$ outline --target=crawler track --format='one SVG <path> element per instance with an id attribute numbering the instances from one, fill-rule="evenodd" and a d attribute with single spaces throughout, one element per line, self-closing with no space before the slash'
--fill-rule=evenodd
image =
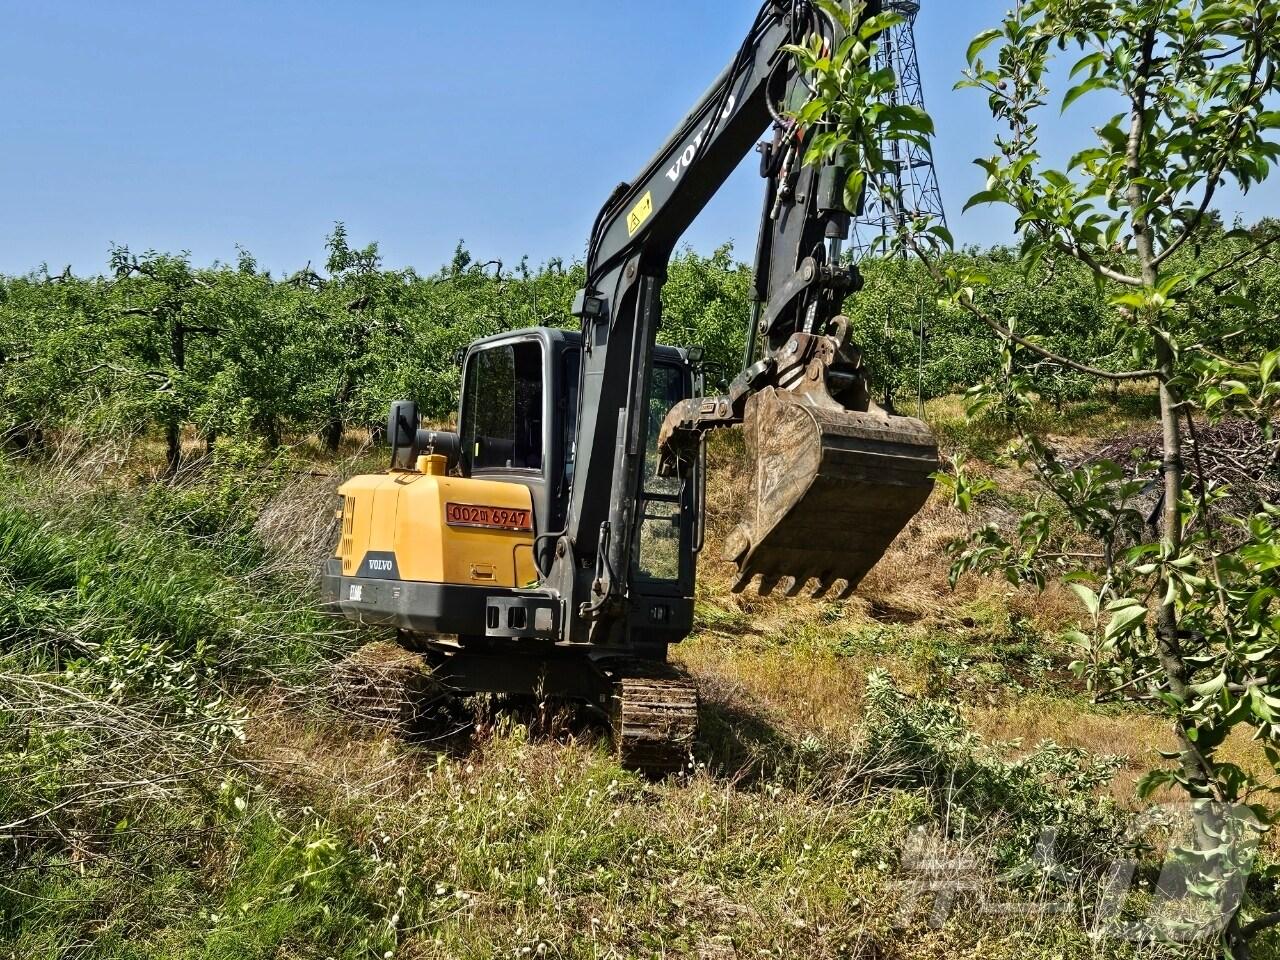
<path id="1" fill-rule="evenodd" d="M 374 643 L 363 647 L 334 665 L 326 692 L 331 705 L 352 719 L 360 722 L 410 731 L 452 693 L 433 680 L 429 669 L 420 656 L 388 643 Z"/>
<path id="2" fill-rule="evenodd" d="M 698 730 L 698 692 L 694 680 L 679 668 L 661 661 L 629 658 L 609 659 L 590 664 L 583 658 L 576 700 L 599 707 L 607 704 L 612 736 L 619 761 L 624 767 L 655 776 L 677 772 L 689 763 Z M 425 657 L 391 644 L 372 643 L 334 666 L 327 693 L 331 703 L 355 720 L 411 733 L 430 715 L 470 692 L 537 694 L 505 685 L 506 677 L 490 672 L 507 661 L 497 658 L 470 664 L 473 671 L 452 675 L 442 683 Z M 539 675 L 531 669 L 521 674 L 530 677 Z"/>
<path id="3" fill-rule="evenodd" d="M 638 661 L 629 661 L 608 667 L 614 682 L 610 713 L 615 744 L 621 765 L 653 775 L 660 775 L 677 771 L 689 762 L 698 727 L 698 693 L 694 681 L 680 669 L 665 663 Z"/>

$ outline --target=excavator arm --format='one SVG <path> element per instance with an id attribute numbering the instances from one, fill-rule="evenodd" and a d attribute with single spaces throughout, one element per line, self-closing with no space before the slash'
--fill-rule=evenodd
<path id="1" fill-rule="evenodd" d="M 669 413 L 662 429 L 663 466 L 666 472 L 685 476 L 708 429 L 745 423 L 753 466 L 751 501 L 726 557 L 738 563 L 741 586 L 760 572 L 764 591 L 786 576 L 795 590 L 814 577 L 822 590 L 841 580 L 851 589 L 928 496 L 937 457 L 933 440 L 920 422 L 888 415 L 871 404 L 857 347 L 850 343 L 840 304 L 861 285 L 857 270 L 839 257 L 852 218 L 844 203 L 845 172 L 834 165 L 811 167 L 801 162 L 814 129 L 798 127 L 785 108 L 804 103 L 804 82 L 785 47 L 819 33 L 833 49 L 844 38 L 838 25 L 807 0 L 766 0 L 735 57 L 637 177 L 618 186 L 597 217 L 590 240 L 586 282 L 573 307 L 582 324 L 583 358 L 569 510 L 545 585 L 565 599 L 564 640 L 610 642 L 625 628 L 635 539 L 639 528 L 649 420 L 649 384 L 668 260 L 681 235 L 761 137 L 761 170 L 766 185 L 755 264 L 754 300 L 745 368 L 726 396 L 684 402 Z M 830 549 L 813 550 L 815 510 L 833 511 L 818 536 Z"/>

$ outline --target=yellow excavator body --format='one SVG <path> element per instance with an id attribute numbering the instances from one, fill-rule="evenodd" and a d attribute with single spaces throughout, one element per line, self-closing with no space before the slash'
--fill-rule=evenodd
<path id="1" fill-rule="evenodd" d="M 444 456 L 423 456 L 414 469 L 353 477 L 338 488 L 342 499 L 342 525 L 337 552 L 344 576 L 474 586 L 520 588 L 532 586 L 539 579 L 534 560 L 533 512 L 529 489 L 519 484 L 446 476 Z"/>

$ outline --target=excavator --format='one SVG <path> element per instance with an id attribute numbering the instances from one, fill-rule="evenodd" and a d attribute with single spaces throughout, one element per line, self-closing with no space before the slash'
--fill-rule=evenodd
<path id="1" fill-rule="evenodd" d="M 593 221 L 584 282 L 572 306 L 578 329 L 528 328 L 479 340 L 464 351 L 457 432 L 423 428 L 414 402 L 393 402 L 387 424 L 391 468 L 342 484 L 338 548 L 321 573 L 328 608 L 358 623 L 394 628 L 401 643 L 427 660 L 433 682 L 455 693 L 532 694 L 580 701 L 608 716 L 621 764 L 659 775 L 687 763 L 699 723 L 697 685 L 667 654 L 693 630 L 696 562 L 705 540 L 706 437 L 713 429 L 742 428 L 751 472 L 741 520 L 724 545 L 724 560 L 736 567 L 736 588 L 843 596 L 852 591 L 927 500 L 938 464 L 937 444 L 924 423 L 877 406 L 841 305 L 863 285 L 857 267 L 843 253 L 854 215 L 844 200 L 848 170 L 802 162 L 820 123 L 805 127 L 794 119 L 809 84 L 786 48 L 819 34 L 832 50 L 845 38 L 839 23 L 810 0 L 765 0 L 734 58 L 639 174 L 616 188 Z M 706 396 L 700 350 L 656 345 L 669 257 L 683 232 L 762 137 L 758 146 L 764 189 L 743 369 L 724 393 Z"/>

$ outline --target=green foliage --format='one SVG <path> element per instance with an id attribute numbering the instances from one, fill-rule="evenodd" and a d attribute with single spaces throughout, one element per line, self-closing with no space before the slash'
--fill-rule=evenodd
<path id="1" fill-rule="evenodd" d="M 1262 826 L 1273 819 L 1263 781 L 1217 754 L 1233 728 L 1248 727 L 1280 770 L 1280 678 L 1274 670 L 1280 625 L 1274 611 L 1277 508 L 1232 497 L 1229 486 L 1205 468 L 1218 454 L 1198 441 L 1197 431 L 1231 414 L 1255 421 L 1263 458 L 1275 466 L 1273 424 L 1280 411 L 1275 323 L 1261 312 L 1269 249 L 1280 237 L 1273 222 L 1227 232 L 1208 213 L 1219 186 L 1230 180 L 1244 190 L 1266 178 L 1280 148 L 1271 138 L 1280 116 L 1266 107 L 1280 89 L 1280 4 L 1269 2 L 1084 2 L 1029 0 L 972 43 L 965 85 L 986 91 L 993 115 L 1010 125 L 992 158 L 978 161 L 988 181 L 969 203 L 1003 203 L 1017 212 L 1026 272 L 1067 260 L 1088 272 L 1116 310 L 1119 365 L 1093 366 L 1077 349 L 1053 348 L 1033 325 L 1020 330 L 983 310 L 976 291 L 988 282 L 978 274 L 934 265 L 955 301 L 1001 334 L 1006 362 L 1001 379 L 974 392 L 977 403 L 1001 402 L 1015 421 L 1030 389 L 1024 360 L 1029 357 L 1101 378 L 1155 379 L 1160 386 L 1161 465 L 1100 461 L 1073 467 L 1059 462 L 1048 447 L 1024 431 L 1019 453 L 1068 522 L 1056 525 L 1042 502 L 1010 532 L 988 524 L 958 548 L 956 571 L 1000 569 L 1012 580 L 1044 584 L 1051 574 L 1065 579 L 1084 607 L 1085 619 L 1069 636 L 1082 653 L 1074 667 L 1096 696 L 1151 701 L 1170 716 L 1179 748 L 1165 756 L 1176 764 L 1151 771 L 1139 784 L 1142 796 L 1175 784 L 1197 802 L 1197 841 L 1181 853 L 1197 895 L 1221 890 L 1234 872 L 1223 867 L 1224 833 L 1213 810 L 1247 803 Z M 1086 98 L 1121 108 L 1062 171 L 1046 167 L 1038 149 L 1037 112 L 1049 102 L 1048 67 L 1055 50 L 1078 52 L 1061 109 Z M 1247 955 L 1247 940 L 1275 920 L 1249 924 L 1236 915 L 1225 928 L 1223 946 L 1231 955 Z M 1153 487 L 1160 495 L 1154 507 L 1142 499 Z M 994 66 L 979 58 L 995 43 Z"/>
<path id="2" fill-rule="evenodd" d="M 866 189 L 886 190 L 889 178 L 884 177 L 894 163 L 881 146 L 890 141 L 911 142 L 928 151 L 933 130 L 932 119 L 919 107 L 895 102 L 889 95 L 897 83 L 891 68 L 872 69 L 878 34 L 903 21 L 899 12 L 870 13 L 866 0 L 820 0 L 818 7 L 840 26 L 844 38 L 834 50 L 822 36 L 815 34 L 807 43 L 786 46 L 798 68 L 810 77 L 808 100 L 793 113 L 793 121 L 802 127 L 818 126 L 803 160 L 807 165 L 833 162 L 849 172 L 844 192 L 846 208 L 856 210 Z"/>
<path id="3" fill-rule="evenodd" d="M 171 471 L 177 468 L 184 436 L 196 435 L 210 448 L 249 441 L 276 448 L 288 437 L 318 433 L 335 449 L 346 426 L 377 428 L 391 399 L 410 398 L 432 419 L 448 420 L 456 411 L 459 374 L 455 358 L 474 339 L 533 325 L 571 326 L 570 304 L 583 279 L 583 266 L 554 260 L 535 270 L 522 260 L 512 271 L 499 262 L 477 263 L 461 242 L 450 264 L 431 276 L 383 267 L 376 243 L 356 249 L 339 223 L 327 240 L 326 275 L 307 267 L 282 280 L 261 272 L 248 252 L 240 251 L 236 264 L 195 269 L 186 257 L 112 250 L 109 276 L 84 279 L 43 274 L 0 279 L 0 435 L 27 446 L 73 424 L 91 434 L 136 435 L 158 429 L 166 435 Z M 673 257 L 664 297 L 663 342 L 705 346 L 709 367 L 731 378 L 741 361 L 749 303 L 749 274 L 726 245 L 707 258 L 687 249 Z"/>
<path id="4" fill-rule="evenodd" d="M 1121 850 L 1125 820 L 1113 802 L 1097 797 L 1096 789 L 1109 781 L 1121 762 L 1119 758 L 1093 756 L 1046 741 L 1018 760 L 1006 760 L 968 728 L 954 704 L 941 700 L 912 697 L 902 692 L 884 671 L 876 671 L 868 678 L 866 753 L 891 772 L 891 777 L 925 791 L 935 806 L 935 818 L 961 834 L 972 824 L 983 823 L 996 826 L 991 832 L 996 862 L 1007 868 L 1051 868 L 1054 882 L 1072 884 L 1103 869 Z M 1055 863 L 1037 862 L 1033 858 L 1047 831 L 1052 834 Z"/>
<path id="5" fill-rule="evenodd" d="M 141 492 L 140 505 L 146 520 L 165 535 L 216 546 L 226 565 L 251 566 L 262 559 L 262 546 L 255 534 L 254 527 L 260 510 L 270 496 L 279 490 L 291 470 L 298 468 L 295 459 L 287 450 L 268 455 L 257 443 L 233 435 L 219 441 L 212 454 L 167 480 L 147 486 Z"/>
<path id="6" fill-rule="evenodd" d="M 305 269 L 279 281 L 262 272 L 244 250 L 234 265 L 195 270 L 184 258 L 116 249 L 110 278 L 34 275 L 0 281 L 0 435 L 25 446 L 73 425 L 95 435 L 137 435 L 158 429 L 176 447 L 192 435 L 238 459 L 305 435 L 320 434 L 332 447 L 346 426 L 378 428 L 390 399 L 412 398 L 430 419 L 448 421 L 456 411 L 459 376 L 455 355 L 477 337 L 535 324 L 573 325 L 568 309 L 583 270 L 554 260 L 535 271 L 522 261 L 513 272 L 497 262 L 478 264 L 460 244 L 451 264 L 430 277 L 382 268 L 376 245 L 353 250 L 340 223 L 328 240 L 327 277 Z M 902 406 L 995 380 L 1015 360 L 1024 388 L 1059 405 L 1091 391 L 1090 379 L 1007 342 L 1003 353 L 986 324 L 952 299 L 923 264 L 895 257 L 862 263 L 867 287 L 844 304 L 879 393 Z M 971 288 L 974 305 L 1054 351 L 1067 351 L 1104 369 L 1122 369 L 1130 355 L 1129 323 L 1079 264 L 1039 262 L 1027 275 L 1015 251 L 996 248 L 952 253 L 938 261 L 951 273 L 984 281 Z M 740 367 L 750 306 L 750 272 L 727 245 L 706 257 L 686 249 L 673 257 L 663 295 L 662 342 L 703 346 L 711 385 L 730 380 Z M 1244 348 L 1267 340 L 1266 325 L 1249 324 L 1240 300 L 1195 296 L 1199 326 Z M 1181 256 L 1226 259 L 1247 251 L 1244 235 L 1219 229 L 1203 233 Z M 1249 299 L 1280 309 L 1280 274 L 1269 259 L 1240 275 Z M 1262 236 L 1270 227 L 1263 221 L 1252 230 Z"/>
<path id="7" fill-rule="evenodd" d="M 997 140 L 998 155 L 978 162 L 988 175 L 987 186 L 968 203 L 1005 203 L 1019 211 L 1026 256 L 1032 260 L 1064 253 L 1082 260 L 1102 278 L 1132 287 L 1155 286 L 1150 277 L 1127 275 L 1123 256 L 1149 241 L 1156 267 L 1166 263 L 1195 236 L 1224 177 L 1246 189 L 1266 177 L 1280 150 L 1268 137 L 1280 124 L 1280 113 L 1264 108 L 1274 91 L 1280 6 L 1274 3 L 1233 0 L 1203 4 L 1191 2 L 1029 0 L 997 28 L 982 33 L 968 49 L 970 68 L 962 85 L 986 91 L 993 116 L 1008 122 L 1011 136 Z M 1054 52 L 1070 49 L 1080 54 L 1070 71 L 1072 85 L 1061 98 L 1062 111 L 1086 97 L 1121 110 L 1095 130 L 1096 141 L 1075 154 L 1063 172 L 1046 167 L 1037 149 L 1037 112 L 1049 102 L 1048 67 Z M 995 43 L 996 63 L 988 65 L 980 56 Z M 1179 278 L 1169 291 L 1192 279 Z"/>
<path id="8" fill-rule="evenodd" d="M 229 772 L 242 765 L 234 750 L 244 737 L 244 698 L 271 677 L 299 683 L 315 660 L 351 633 L 316 610 L 312 593 L 250 566 L 253 519 L 277 480 L 272 464 L 249 464 L 224 444 L 200 476 L 143 488 L 86 490 L 0 463 L 0 765 L 0 823 L 5 824 L 4 870 L 9 880 L 0 891 L 0 940 L 22 956 L 156 956 L 177 941 L 186 957 L 194 944 L 205 944 L 208 956 L 275 956 L 304 931 L 323 928 L 331 945 L 348 945 L 347 957 L 384 949 L 383 923 L 351 924 L 370 910 L 364 879 L 368 862 L 332 845 L 313 816 L 295 832 L 265 805 L 252 800 Z M 199 910 L 220 888 L 219 864 L 229 865 L 222 926 Z"/>
<path id="9" fill-rule="evenodd" d="M 969 390 L 970 416 L 997 414 L 1017 434 L 1016 456 L 1038 479 L 1044 495 L 1016 524 L 989 522 L 957 545 L 953 578 L 968 571 L 1001 572 L 1015 585 L 1062 578 L 1080 598 L 1088 618 L 1071 636 L 1084 653 L 1076 668 L 1098 696 L 1153 702 L 1169 716 L 1178 740 L 1174 766 L 1151 772 L 1141 793 L 1176 784 L 1198 803 L 1196 847 L 1183 851 L 1196 894 L 1222 889 L 1233 872 L 1221 870 L 1222 831 L 1209 807 L 1252 802 L 1261 825 L 1271 822 L 1263 781 L 1217 755 L 1225 739 L 1238 725 L 1250 728 L 1280 770 L 1280 676 L 1274 670 L 1279 643 L 1276 506 L 1254 502 L 1243 506 L 1203 466 L 1216 452 L 1194 442 L 1195 474 L 1186 464 L 1198 427 L 1233 414 L 1256 422 L 1263 462 L 1277 463 L 1274 423 L 1280 412 L 1276 318 L 1263 313 L 1265 268 L 1280 234 L 1274 222 L 1226 232 L 1210 211 L 1219 187 L 1230 181 L 1245 191 L 1266 178 L 1279 154 L 1280 113 L 1270 108 L 1280 90 L 1280 4 L 1271 0 L 1026 0 L 969 45 L 964 86 L 985 91 L 993 117 L 1008 125 L 991 157 L 977 160 L 987 180 L 966 206 L 996 202 L 1013 209 L 1020 242 L 1015 264 L 1025 280 L 1010 295 L 1001 277 L 969 258 L 954 256 L 947 232 L 924 220 L 898 225 L 892 248 L 916 254 L 949 308 L 965 312 L 998 336 L 999 362 Z M 1038 400 L 1088 392 L 1090 381 L 1154 380 L 1159 387 L 1161 464 L 1062 463 L 1028 423 Z M 832 147 L 812 162 L 839 149 L 867 177 L 868 95 L 891 90 L 895 80 L 848 76 L 818 47 L 792 52 L 818 82 L 805 122 L 825 124 Z M 1062 170 L 1047 166 L 1039 146 L 1039 113 L 1050 101 L 1051 60 L 1069 49 L 1074 60 L 1060 109 L 1085 100 L 1114 113 Z M 1233 916 L 1222 938 L 1227 953 L 1244 956 L 1250 936 L 1280 920 L 1279 914 L 1250 925 Z M 961 511 L 971 512 L 984 484 L 958 467 L 944 479 Z M 885 366 L 901 368 L 905 344 L 886 336 Z M 929 124 L 921 121 L 914 137 L 928 136 Z"/>
<path id="10" fill-rule="evenodd" d="M 15 496 L 0 504 L 0 579 L 7 587 L 0 599 L 0 654 L 31 669 L 56 668 L 104 692 L 162 691 L 184 709 L 198 710 L 199 688 L 203 683 L 234 681 L 269 663 L 280 663 L 304 654 L 312 633 L 331 627 L 310 607 L 280 607 L 249 592 L 224 566 L 235 552 L 220 550 L 220 560 L 184 541 L 173 524 L 153 525 L 160 500 L 152 489 L 141 504 L 151 519 L 142 523 L 125 495 L 101 494 L 77 504 L 92 509 L 94 520 L 27 505 Z"/>
<path id="11" fill-rule="evenodd" d="M 668 343 L 702 346 L 710 382 L 727 384 L 736 375 L 742 364 L 751 300 L 751 272 L 746 266 L 732 260 L 733 246 L 727 243 L 705 258 L 688 249 L 677 254 L 670 263 L 668 279 L 662 290 L 663 310 L 660 339 Z"/>
<path id="12" fill-rule="evenodd" d="M 894 257 L 864 262 L 861 266 L 866 282 L 864 289 L 847 300 L 844 311 L 852 318 L 855 340 L 864 346 L 870 371 L 881 391 L 901 403 L 920 395 L 925 399 L 965 390 L 999 374 L 1003 356 L 988 327 L 946 299 L 945 292 L 921 261 Z M 1031 329 L 1046 316 L 1054 317 L 1053 333 L 1045 341 L 1056 349 L 1073 349 L 1097 363 L 1112 364 L 1119 346 L 1113 308 L 1098 294 L 1087 271 L 1064 263 L 1054 270 L 1042 265 L 1027 275 L 1013 251 L 998 247 L 985 251 L 970 250 L 950 255 L 942 261 L 952 267 L 985 276 L 989 280 L 976 294 L 977 302 L 1013 329 Z M 1056 405 L 1088 396 L 1092 382 L 1071 371 L 1045 364 L 1034 369 L 1034 391 Z M 923 349 L 919 336 L 923 324 Z"/>

